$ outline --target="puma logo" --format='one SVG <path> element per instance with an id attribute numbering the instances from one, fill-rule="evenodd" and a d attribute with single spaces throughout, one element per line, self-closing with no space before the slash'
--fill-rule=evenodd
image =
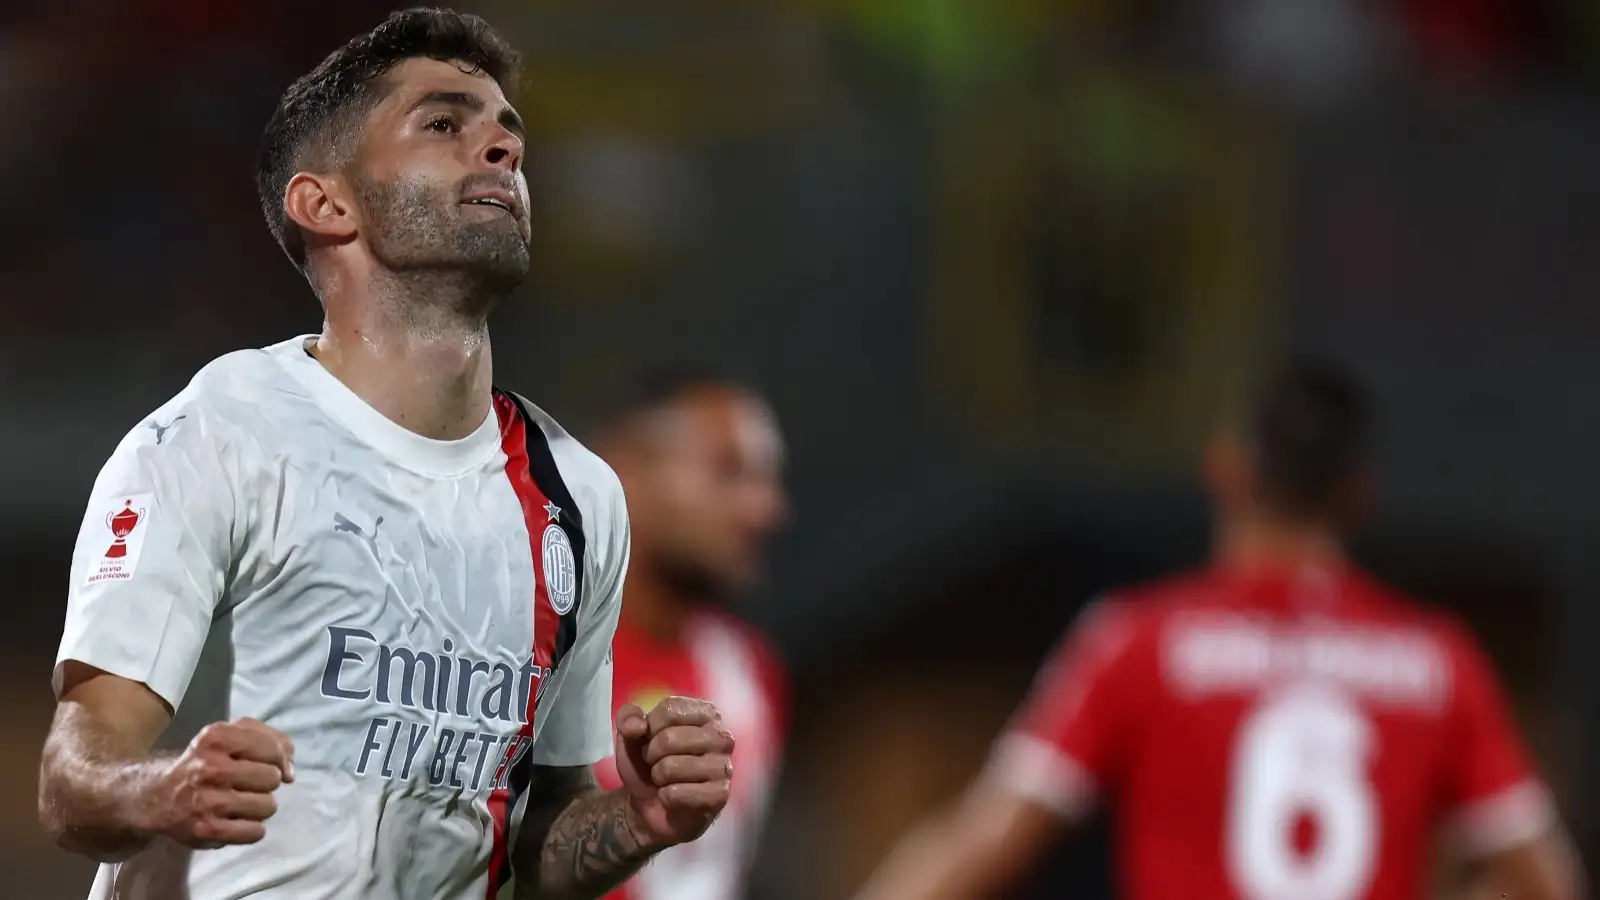
<path id="1" fill-rule="evenodd" d="M 335 532 L 352 533 L 367 542 L 375 557 L 378 556 L 377 543 L 377 532 L 384 520 L 382 516 L 376 518 L 370 535 L 361 527 L 340 513 L 333 514 Z"/>
<path id="2" fill-rule="evenodd" d="M 162 425 L 158 422 L 153 420 L 146 425 L 156 432 L 156 445 L 163 445 L 165 434 L 175 426 L 177 422 L 186 418 L 186 415 L 179 415 L 166 425 Z"/>

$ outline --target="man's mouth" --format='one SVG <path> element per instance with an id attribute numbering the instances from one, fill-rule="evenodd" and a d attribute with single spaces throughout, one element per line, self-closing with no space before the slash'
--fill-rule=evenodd
<path id="1" fill-rule="evenodd" d="M 500 189 L 495 189 L 468 197 L 462 200 L 464 205 L 487 206 L 500 209 L 515 217 L 519 215 L 518 207 L 511 192 Z"/>

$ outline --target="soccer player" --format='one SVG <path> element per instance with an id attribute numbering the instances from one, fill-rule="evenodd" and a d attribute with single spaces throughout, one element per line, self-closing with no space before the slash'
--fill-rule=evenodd
<path id="1" fill-rule="evenodd" d="M 1259 396 L 1245 427 L 1213 441 L 1203 470 L 1217 510 L 1215 561 L 1207 570 L 1120 592 L 1088 609 L 1041 673 L 1031 697 L 962 801 L 917 829 L 879 871 L 862 896 L 878 900 L 993 898 L 1019 879 L 1098 799 L 1113 808 L 1121 895 L 1132 900 L 1410 900 L 1426 892 L 1435 837 L 1443 829 L 1498 891 L 1517 900 L 1570 900 L 1577 880 L 1548 792 L 1530 766 L 1488 662 L 1466 629 L 1445 615 L 1416 606 L 1357 569 L 1344 555 L 1341 539 L 1363 512 L 1368 411 L 1359 389 L 1335 367 L 1305 364 L 1290 367 Z"/>
<path id="2" fill-rule="evenodd" d="M 623 590 L 626 601 L 614 643 L 613 703 L 652 704 L 663 695 L 683 694 L 712 700 L 740 740 L 733 760 L 739 773 L 727 809 L 709 831 L 694 843 L 665 851 L 614 895 L 613 900 L 733 900 L 740 895 L 779 765 L 786 718 L 786 682 L 778 658 L 759 634 L 732 615 L 727 602 L 759 576 L 765 541 L 785 520 L 786 500 L 781 480 L 782 442 L 773 413 L 755 392 L 723 377 L 685 370 L 659 370 L 637 379 L 619 399 L 595 444 L 623 481 L 633 530 L 633 561 Z M 604 763 L 599 769 L 602 786 L 618 787 L 621 773 Z"/>
<path id="3" fill-rule="evenodd" d="M 609 653 L 630 546 L 624 499 L 614 473 L 529 402 L 492 387 L 487 315 L 523 279 L 530 261 L 523 125 L 501 90 L 514 76 L 515 55 L 482 19 L 446 11 L 407 10 L 349 42 L 289 88 L 267 126 L 256 177 L 271 231 L 324 305 L 323 332 L 221 357 L 123 439 L 98 477 L 76 546 L 65 629 L 53 680 L 60 704 L 42 756 L 41 820 L 62 845 L 101 862 L 92 898 L 495 898 L 514 874 L 516 898 L 601 897 L 662 849 L 699 836 L 730 795 L 732 739 L 711 703 L 679 697 L 612 715 Z M 590 767 L 615 753 L 621 788 L 600 790 Z"/>

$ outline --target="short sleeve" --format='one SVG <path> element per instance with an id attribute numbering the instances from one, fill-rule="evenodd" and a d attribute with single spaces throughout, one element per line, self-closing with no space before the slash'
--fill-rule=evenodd
<path id="1" fill-rule="evenodd" d="M 1108 789 L 1117 778 L 1117 761 L 1126 757 L 1130 717 L 1137 705 L 1134 663 L 1135 624 L 1127 610 L 1114 602 L 1098 602 L 1085 609 L 1041 670 L 1027 700 L 1001 738 L 987 768 L 986 777 L 1071 819 L 1085 813 L 1100 790 Z"/>
<path id="2" fill-rule="evenodd" d="M 231 565 L 236 481 L 228 462 L 229 450 L 207 431 L 202 415 L 191 407 L 170 403 L 168 409 L 142 424 L 124 439 L 98 475 L 76 542 L 70 574 L 66 620 L 52 683 L 60 696 L 64 663 L 72 659 L 147 686 L 175 709 L 181 704 L 205 642 Z"/>
<path id="3" fill-rule="evenodd" d="M 1443 804 L 1447 826 L 1466 852 L 1476 855 L 1492 853 L 1540 837 L 1555 821 L 1554 804 L 1522 744 L 1506 698 L 1484 653 L 1470 636 L 1463 632 L 1456 634 L 1452 654 L 1452 686 L 1447 733 L 1446 767 L 1443 771 Z"/>
<path id="4" fill-rule="evenodd" d="M 531 755 L 535 764 L 549 766 L 589 766 L 613 755 L 614 737 L 612 709 L 612 642 L 620 615 L 624 580 L 630 553 L 629 521 L 620 485 L 611 474 L 607 503 L 597 508 L 600 518 L 593 530 L 603 540 L 595 540 L 595 564 L 585 584 L 577 638 L 551 680 L 549 708 L 540 710 L 541 723 Z"/>

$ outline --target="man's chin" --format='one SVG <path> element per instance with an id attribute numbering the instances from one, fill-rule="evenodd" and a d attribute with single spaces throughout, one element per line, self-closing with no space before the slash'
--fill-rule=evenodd
<path id="1" fill-rule="evenodd" d="M 512 291 L 526 279 L 530 266 L 530 257 L 526 246 L 518 238 L 517 243 L 499 242 L 499 246 L 479 241 L 463 262 L 463 268 L 472 272 L 486 291 L 503 294 Z"/>
<path id="2" fill-rule="evenodd" d="M 529 270 L 529 261 L 525 255 L 519 260 L 508 262 L 501 260 L 487 262 L 482 266 L 483 282 L 486 288 L 502 293 L 509 293 L 518 287 L 527 277 Z"/>

